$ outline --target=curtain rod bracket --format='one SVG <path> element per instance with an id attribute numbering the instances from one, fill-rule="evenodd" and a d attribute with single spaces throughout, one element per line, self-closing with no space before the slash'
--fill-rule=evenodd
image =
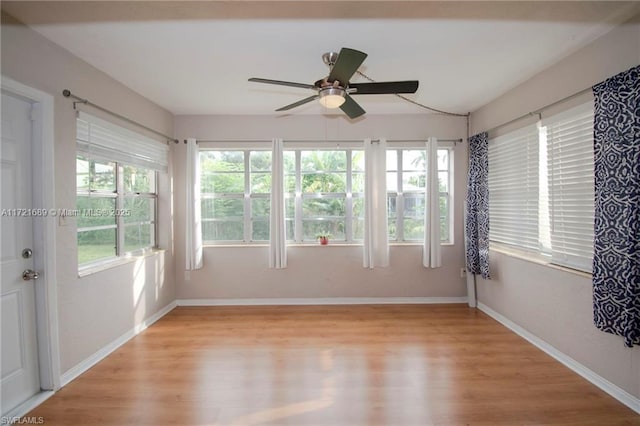
<path id="1" fill-rule="evenodd" d="M 528 113 L 529 116 L 537 116 L 539 121 L 540 120 L 542 119 L 542 111 L 540 110 L 536 110 L 538 111 L 533 111 Z"/>
<path id="2" fill-rule="evenodd" d="M 76 110 L 77 110 L 77 106 L 75 106 L 79 103 L 83 104 L 87 104 L 88 101 L 85 98 L 84 100 L 74 101 L 73 102 L 73 109 Z"/>
<path id="3" fill-rule="evenodd" d="M 78 100 L 74 101 L 73 102 L 73 109 L 77 111 L 77 105 L 78 103 L 87 104 L 89 100 L 81 98 L 80 98 L 72 94 L 69 89 L 64 89 L 62 93 L 64 97 L 72 97 Z"/>

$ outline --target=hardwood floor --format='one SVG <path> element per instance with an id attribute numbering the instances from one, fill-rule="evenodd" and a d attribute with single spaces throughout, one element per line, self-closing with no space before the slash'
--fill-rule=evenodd
<path id="1" fill-rule="evenodd" d="M 178 307 L 27 415 L 43 417 L 45 424 L 60 425 L 407 425 L 640 425 L 640 416 L 484 314 L 463 305 L 380 305 L 368 306 L 195 307 Z"/>

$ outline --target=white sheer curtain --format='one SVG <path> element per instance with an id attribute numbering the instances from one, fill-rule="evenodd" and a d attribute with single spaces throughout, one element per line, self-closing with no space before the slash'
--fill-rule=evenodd
<path id="1" fill-rule="evenodd" d="M 429 268 L 436 268 L 441 266 L 440 208 L 439 207 L 439 186 L 437 156 L 437 152 L 438 142 L 436 137 L 429 137 L 426 143 L 427 155 L 427 175 L 425 193 L 425 216 L 424 220 L 425 228 L 423 248 L 423 266 Z"/>
<path id="2" fill-rule="evenodd" d="M 199 154 L 199 150 L 196 139 L 190 138 L 187 142 L 186 173 L 185 179 L 186 183 L 185 224 L 185 250 L 186 270 L 194 270 L 202 268 L 203 264 L 203 250 L 201 226 L 200 175 Z"/>
<path id="3" fill-rule="evenodd" d="M 364 268 L 385 267 L 389 265 L 389 254 L 387 208 L 386 171 L 386 140 L 382 139 L 378 142 L 373 142 L 367 138 L 364 142 L 365 162 L 365 192 L 364 245 L 364 259 L 363 264 Z"/>
<path id="4" fill-rule="evenodd" d="M 286 237 L 285 206 L 284 199 L 284 180 L 283 147 L 283 139 L 273 139 L 272 152 L 272 173 L 271 192 L 270 215 L 270 234 L 269 257 L 269 267 L 277 269 L 287 268 Z"/>

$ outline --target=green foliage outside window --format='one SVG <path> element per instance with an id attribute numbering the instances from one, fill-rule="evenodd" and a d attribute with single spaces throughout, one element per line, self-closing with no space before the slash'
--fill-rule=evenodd
<path id="1" fill-rule="evenodd" d="M 155 242 L 154 230 L 155 210 L 156 173 L 150 170 L 126 165 L 122 166 L 112 162 L 90 159 L 82 154 L 78 154 L 76 162 L 76 181 L 77 191 L 75 215 L 77 226 L 78 264 L 82 265 L 153 246 Z M 122 226 L 123 246 L 117 254 L 118 228 Z M 122 187 L 118 191 L 117 177 L 120 172 L 122 176 Z"/>
<path id="2" fill-rule="evenodd" d="M 298 238 L 302 241 L 315 242 L 317 234 L 332 234 L 332 240 L 360 241 L 364 235 L 364 152 L 360 150 L 285 150 L 283 155 L 286 234 L 289 241 L 296 238 L 296 222 L 301 225 Z M 271 151 L 225 150 L 200 152 L 203 241 L 267 241 L 269 237 L 269 226 L 271 179 Z M 423 238 L 425 205 L 424 194 L 426 182 L 426 150 L 389 150 L 387 154 L 389 199 L 389 236 L 392 241 L 397 239 L 397 213 L 395 192 L 399 183 L 404 191 L 401 226 L 404 240 L 419 240 Z M 440 194 L 441 232 L 443 241 L 449 239 L 449 151 L 438 150 Z M 398 170 L 398 153 L 402 154 L 402 168 Z"/>
<path id="3" fill-rule="evenodd" d="M 302 241 L 315 241 L 318 234 L 332 234 L 332 240 L 341 241 L 347 240 L 346 229 L 347 160 L 347 150 L 323 151 L 318 150 L 308 151 L 304 150 L 300 154 L 301 169 L 300 174 L 301 178 L 302 206 L 301 212 L 302 226 Z"/>
<path id="4" fill-rule="evenodd" d="M 201 208 L 203 241 L 266 241 L 269 237 L 269 225 L 271 178 L 271 151 L 201 151 L 200 156 L 201 178 Z M 250 198 L 247 202 L 245 195 Z"/>
<path id="5" fill-rule="evenodd" d="M 389 233 L 390 240 L 397 240 L 401 237 L 402 241 L 415 241 L 422 240 L 424 236 L 424 218 L 426 206 L 424 195 L 426 179 L 427 151 L 413 149 L 387 150 L 387 170 Z M 439 204 L 441 223 L 441 241 L 448 241 L 450 237 L 449 226 L 449 181 L 450 177 L 449 162 L 449 150 L 439 148 L 438 153 Z M 398 208 L 403 212 L 402 217 L 398 219 Z M 401 205 L 397 206 L 400 199 L 402 201 Z M 398 226 L 402 228 L 399 233 Z"/>

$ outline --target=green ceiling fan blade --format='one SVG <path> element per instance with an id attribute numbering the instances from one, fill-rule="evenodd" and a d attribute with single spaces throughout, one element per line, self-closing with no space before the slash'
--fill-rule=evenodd
<path id="1" fill-rule="evenodd" d="M 349 89 L 356 89 L 355 93 L 350 91 L 350 95 L 374 94 L 382 94 L 415 93 L 418 88 L 419 82 L 415 80 L 410 81 L 384 82 L 358 83 L 349 84 Z"/>
<path id="2" fill-rule="evenodd" d="M 366 111 L 350 96 L 347 93 L 345 96 L 345 102 L 339 107 L 349 118 L 353 119 L 364 115 Z"/>
<path id="3" fill-rule="evenodd" d="M 352 49 L 346 48 L 342 48 L 335 63 L 332 68 L 328 78 L 328 82 L 339 81 L 342 86 L 346 87 L 350 79 L 366 58 L 368 54 Z"/>

